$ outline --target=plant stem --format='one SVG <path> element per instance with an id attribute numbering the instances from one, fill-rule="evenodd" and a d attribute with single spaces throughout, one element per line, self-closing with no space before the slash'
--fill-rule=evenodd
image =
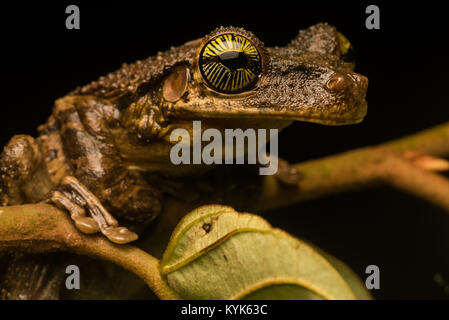
<path id="1" fill-rule="evenodd" d="M 285 185 L 273 176 L 268 176 L 264 178 L 260 197 L 257 202 L 256 211 L 264 211 L 294 204 L 299 202 L 324 196 L 362 188 L 381 183 L 386 183 L 423 198 L 449 211 L 449 181 L 436 173 L 429 172 L 414 166 L 403 157 L 407 151 L 413 151 L 432 156 L 449 156 L 449 122 L 441 125 L 407 137 L 389 142 L 373 147 L 367 147 L 319 159 L 293 165 L 304 177 L 295 185 Z"/>
<path id="2" fill-rule="evenodd" d="M 46 252 L 58 250 L 72 252 L 110 261 L 132 272 L 144 280 L 160 299 L 176 299 L 176 294 L 171 291 L 160 276 L 158 259 L 147 253 L 135 247 L 128 245 L 115 245 L 102 236 L 88 236 L 80 233 L 76 228 L 66 213 L 50 205 L 42 204 L 26 205 L 4 207 L 0 207 L 0 249 L 7 248 L 17 248 L 34 252 Z"/>

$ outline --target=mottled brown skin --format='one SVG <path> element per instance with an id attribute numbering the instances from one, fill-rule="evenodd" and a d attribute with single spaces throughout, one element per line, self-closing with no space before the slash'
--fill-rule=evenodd
<path id="1" fill-rule="evenodd" d="M 69 211 L 78 228 L 85 233 L 101 232 L 113 242 L 126 243 L 136 239 L 137 235 L 125 228 L 120 227 L 112 215 L 135 224 L 145 224 L 154 219 L 161 210 L 164 185 L 179 176 L 191 176 L 208 170 L 211 166 L 175 166 L 170 163 L 169 154 L 172 143 L 169 139 L 171 130 L 182 127 L 192 131 L 192 119 L 202 119 L 202 130 L 209 128 L 284 128 L 295 120 L 314 122 L 329 125 L 342 125 L 360 122 L 366 114 L 366 100 L 367 79 L 352 71 L 353 64 L 344 61 L 341 38 L 335 28 L 326 24 L 319 24 L 302 31 L 285 47 L 266 48 L 254 35 L 240 28 L 219 28 L 204 38 L 192 41 L 133 64 L 126 64 L 120 69 L 86 86 L 77 89 L 55 102 L 53 112 L 46 124 L 39 127 L 39 135 L 37 139 L 24 135 L 14 136 L 5 148 L 0 161 L 0 194 L 1 206 L 38 201 L 49 201 Z M 201 48 L 210 38 L 224 32 L 238 33 L 251 40 L 260 50 L 262 58 L 262 73 L 255 86 L 239 94 L 224 94 L 216 92 L 205 84 L 198 69 L 198 55 Z M 285 181 L 290 182 L 295 174 L 283 165 L 279 175 Z M 147 177 L 148 171 L 159 175 L 156 183 Z"/>

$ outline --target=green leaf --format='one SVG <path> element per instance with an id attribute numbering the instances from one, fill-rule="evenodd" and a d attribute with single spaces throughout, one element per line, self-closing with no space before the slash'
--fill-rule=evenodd
<path id="1" fill-rule="evenodd" d="M 293 237 L 281 230 L 272 227 L 267 221 L 256 215 L 245 213 L 239 213 L 230 207 L 215 205 L 210 205 L 198 208 L 185 216 L 175 229 L 160 264 L 161 273 L 168 286 L 183 299 L 352 299 L 365 297 L 354 284 L 352 271 L 327 254 L 327 257 L 308 244 Z"/>
<path id="2" fill-rule="evenodd" d="M 358 300 L 371 300 L 372 298 L 371 294 L 370 294 L 365 285 L 355 273 L 346 265 L 341 261 L 323 250 L 311 244 L 309 244 L 319 253 L 331 263 L 334 268 L 338 271 L 348 284 Z"/>

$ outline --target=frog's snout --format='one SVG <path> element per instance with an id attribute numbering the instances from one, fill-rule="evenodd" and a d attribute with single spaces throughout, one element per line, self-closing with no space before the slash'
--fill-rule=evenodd
<path id="1" fill-rule="evenodd" d="M 368 78 L 362 75 L 354 73 L 350 74 L 335 73 L 326 83 L 325 88 L 329 91 L 336 92 L 334 93 L 343 92 L 350 92 L 357 97 L 364 98 L 365 96 L 368 85 Z"/>

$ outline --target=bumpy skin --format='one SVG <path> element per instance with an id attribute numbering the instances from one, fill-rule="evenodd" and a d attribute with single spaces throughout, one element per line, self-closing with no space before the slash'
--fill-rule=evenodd
<path id="1" fill-rule="evenodd" d="M 366 114 L 365 96 L 368 82 L 366 78 L 352 71 L 353 64 L 344 61 L 342 37 L 335 28 L 326 24 L 319 24 L 302 31 L 285 47 L 266 48 L 252 33 L 237 27 L 219 28 L 202 39 L 192 41 L 133 64 L 124 64 L 122 68 L 86 86 L 77 89 L 56 101 L 51 118 L 39 129 L 40 135 L 36 140 L 28 136 L 15 136 L 4 149 L 0 162 L 0 200 L 2 205 L 48 200 L 69 211 L 78 228 L 85 233 L 101 232 L 115 243 L 126 243 L 138 237 L 125 228 L 120 228 L 113 215 L 124 221 L 141 224 L 153 220 L 161 210 L 163 183 L 178 176 L 198 174 L 210 168 L 202 166 L 175 166 L 170 163 L 169 154 L 172 144 L 169 139 L 171 130 L 177 128 L 192 130 L 192 119 L 202 119 L 202 130 L 212 127 L 220 129 L 229 128 L 284 128 L 295 120 L 314 122 L 330 125 L 340 125 L 360 122 Z M 203 44 L 221 33 L 235 33 L 250 39 L 259 50 L 262 60 L 262 71 L 255 86 L 239 94 L 225 94 L 216 92 L 205 84 L 198 69 L 198 56 Z M 148 178 L 147 172 L 157 173 L 157 183 Z"/>

